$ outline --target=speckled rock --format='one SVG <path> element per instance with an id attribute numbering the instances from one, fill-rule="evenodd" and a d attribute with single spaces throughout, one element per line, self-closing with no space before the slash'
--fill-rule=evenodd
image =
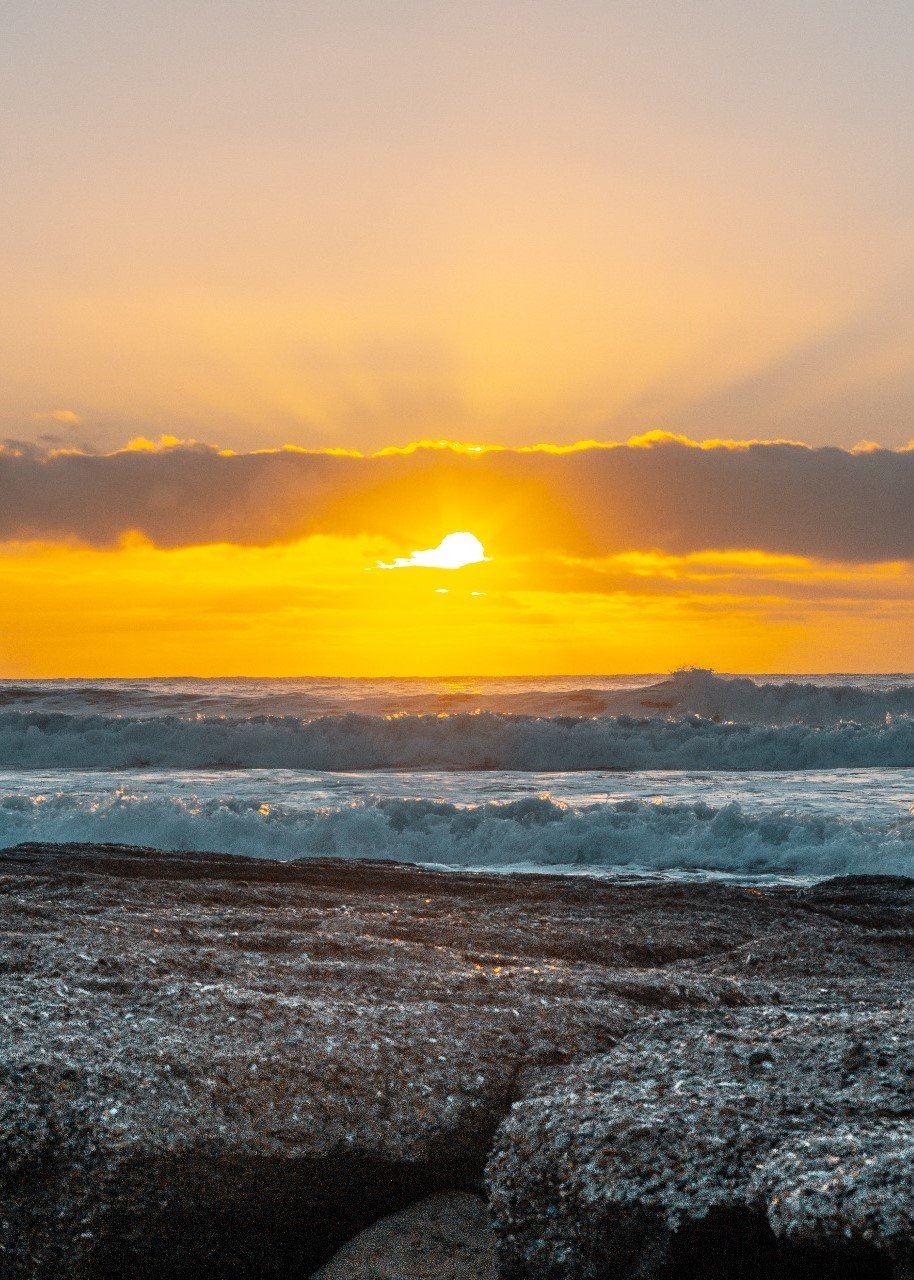
<path id="1" fill-rule="evenodd" d="M 25 846 L 0 853 L 0 1280 L 271 1280 L 310 1273 L 371 1222 L 439 1190 L 479 1188 L 496 1133 L 513 1101 L 555 1079 L 569 1064 L 599 1057 L 628 1036 L 633 1053 L 674 1010 L 683 1036 L 691 1025 L 726 1026 L 730 1010 L 783 1009 L 790 1016 L 844 1016 L 850 1065 L 856 1028 L 912 981 L 914 888 L 909 882 L 852 881 L 814 890 L 439 873 L 403 865 L 334 860 L 295 863 L 117 848 Z M 812 1181 L 790 1213 L 822 1218 Z M 504 1230 L 520 1243 L 525 1229 L 502 1200 Z M 653 1059 L 671 1089 L 677 1063 L 659 1052 Z M 560 1220 L 567 1197 L 560 1181 L 549 1213 Z M 792 1148 L 770 1146 L 764 1160 L 786 1159 Z M 572 1109 L 561 1141 L 578 1142 Z M 697 1058 L 692 1086 L 698 1097 L 703 1067 Z M 509 1196 L 509 1154 L 499 1186 Z M 584 1141 L 579 1176 L 587 1184 Z"/>
<path id="2" fill-rule="evenodd" d="M 313 1280 L 498 1280 L 494 1237 L 491 1230 L 485 1203 L 480 1197 L 461 1192 L 446 1192 L 427 1198 L 374 1224 L 342 1248 L 329 1263 L 315 1273 Z"/>
<path id="3" fill-rule="evenodd" d="M 891 1260 L 906 1264 L 914 1252 L 914 1015 L 902 997 L 879 1009 L 751 1010 L 692 1016 L 667 1015 L 642 1035 L 631 1037 L 612 1051 L 570 1067 L 517 1103 L 496 1142 L 489 1168 L 491 1199 L 506 1274 L 572 1280 L 658 1276 L 684 1269 L 690 1251 L 705 1250 L 705 1274 L 715 1274 L 708 1251 L 751 1241 L 752 1263 L 764 1275 L 764 1260 L 831 1255 L 870 1261 L 874 1275 Z"/>
<path id="4" fill-rule="evenodd" d="M 640 905 L 620 905 L 620 926 L 609 936 L 612 897 L 583 883 L 436 874 L 407 866 L 335 861 L 292 864 L 212 855 L 162 855 L 141 849 L 23 847 L 0 856 L 0 1278 L 8 1278 L 277 1277 L 312 1269 L 369 1222 L 439 1188 L 479 1185 L 493 1134 L 519 1089 L 536 1069 L 609 1047 L 643 1013 L 660 1007 L 715 1006 L 748 999 L 734 975 L 692 971 L 702 950 L 673 919 L 652 944 Z M 710 899 L 702 910 L 711 947 L 721 947 L 723 905 Z"/>

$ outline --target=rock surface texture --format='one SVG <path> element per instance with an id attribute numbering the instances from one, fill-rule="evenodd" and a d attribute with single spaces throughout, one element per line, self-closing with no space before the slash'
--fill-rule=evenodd
<path id="1" fill-rule="evenodd" d="M 255 1279 L 308 1275 L 371 1223 L 439 1191 L 481 1192 L 486 1161 L 502 1274 L 535 1277 L 653 1276 L 713 1272 L 737 1239 L 753 1242 L 742 1263 L 769 1276 L 775 1255 L 787 1266 L 855 1266 L 868 1276 L 910 1262 L 914 1099 L 912 1023 L 906 1008 L 914 958 L 914 881 L 834 881 L 808 890 L 435 873 L 403 865 L 338 861 L 289 863 L 108 848 L 27 846 L 0 855 L 0 1280 Z"/>
<path id="2" fill-rule="evenodd" d="M 496 1218 L 502 1229 L 507 1272 L 562 1277 L 602 1276 L 611 1260 L 613 1275 L 642 1277 L 679 1269 L 690 1247 L 712 1247 L 709 1225 L 728 1237 L 731 1268 L 743 1276 L 767 1256 L 772 1267 L 794 1250 L 833 1250 L 838 1244 L 862 1268 L 881 1251 L 886 1260 L 909 1261 L 914 1235 L 914 1018 L 902 1005 L 875 1013 L 744 1011 L 685 1023 L 680 1016 L 664 1021 L 644 1037 L 574 1068 L 518 1105 L 501 1135 L 490 1169 Z M 741 1245 L 751 1250 L 740 1267 L 731 1266 Z"/>
<path id="3" fill-rule="evenodd" d="M 914 1251 L 914 1008 L 911 1004 L 912 882 L 859 880 L 825 883 L 801 896 L 808 909 L 853 927 L 835 937 L 804 973 L 796 971 L 796 935 L 785 938 L 785 963 L 793 970 L 777 1005 L 664 1016 L 629 1036 L 609 1053 L 585 1060 L 530 1089 L 499 1134 L 487 1173 L 504 1275 L 588 1280 L 610 1274 L 622 1280 L 673 1275 L 820 1276 L 909 1274 Z M 770 970 L 774 959 L 757 951 L 752 964 Z"/>

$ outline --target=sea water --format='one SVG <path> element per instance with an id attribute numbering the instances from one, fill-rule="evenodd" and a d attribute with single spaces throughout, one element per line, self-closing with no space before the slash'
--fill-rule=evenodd
<path id="1" fill-rule="evenodd" d="M 730 677 L 689 669 L 670 676 L 453 680 L 141 680 L 0 682 L 0 847 L 27 841 L 91 841 L 285 858 L 325 856 L 392 859 L 465 869 L 781 880 L 854 873 L 914 874 L 914 676 Z"/>

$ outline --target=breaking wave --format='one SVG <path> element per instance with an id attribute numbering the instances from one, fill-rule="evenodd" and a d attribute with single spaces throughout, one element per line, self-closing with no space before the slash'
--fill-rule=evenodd
<path id="1" fill-rule="evenodd" d="M 914 683 L 904 683 L 900 677 L 815 678 L 801 680 L 753 679 L 746 677 L 722 676 L 700 667 L 678 670 L 667 679 L 637 691 L 633 699 L 642 714 L 647 711 L 667 716 L 693 715 L 721 721 L 780 726 L 800 724 L 812 727 L 830 727 L 846 722 L 877 726 L 895 718 L 914 715 Z"/>
<path id="2" fill-rule="evenodd" d="M 560 771 L 662 769 L 717 770 L 785 770 L 914 765 L 914 720 L 893 718 L 880 724 L 839 723 L 829 727 L 718 722 L 694 715 L 675 720 L 623 715 L 614 717 L 536 717 L 490 712 L 476 714 L 376 716 L 349 714 L 307 720 L 280 716 L 182 718 L 168 715 L 153 718 L 10 711 L 0 712 L 0 768 L 171 769 L 281 768 L 338 771 L 377 769 L 518 770 Z"/>
<path id="3" fill-rule="evenodd" d="M 68 793 L 9 797 L 0 802 L 0 847 L 24 841 L 78 841 L 138 844 L 164 849 L 211 850 L 288 859 L 321 856 L 378 858 L 477 869 L 522 868 L 663 873 L 687 871 L 748 876 L 820 876 L 856 873 L 914 873 L 914 818 L 908 812 L 880 822 L 856 821 L 821 814 L 749 812 L 735 802 L 717 808 L 700 802 L 667 804 L 631 800 L 572 807 L 545 795 L 474 805 L 415 799 L 377 799 L 317 810 L 228 799 L 152 798 L 120 787 L 99 800 Z"/>

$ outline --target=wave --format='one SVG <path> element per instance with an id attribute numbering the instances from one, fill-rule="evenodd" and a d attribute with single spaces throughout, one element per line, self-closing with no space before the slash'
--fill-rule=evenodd
<path id="1" fill-rule="evenodd" d="M 515 770 L 548 771 L 666 769 L 705 770 L 791 770 L 914 765 L 914 721 L 898 719 L 878 726 L 840 724 L 830 728 L 719 723 L 693 716 L 674 721 L 625 716 L 537 718 L 497 713 L 386 717 L 349 714 L 306 721 L 291 717 L 137 718 L 9 711 L 0 713 L 0 769 L 103 769 L 166 768 L 175 769 L 280 768 L 333 771 L 382 769 Z"/>
<path id="2" fill-rule="evenodd" d="M 876 823 L 803 813 L 751 812 L 734 803 L 716 808 L 700 802 L 667 804 L 630 800 L 571 808 L 546 795 L 475 805 L 412 799 L 377 799 L 315 810 L 232 799 L 154 798 L 120 788 L 100 800 L 69 793 L 10 797 L 0 802 L 0 847 L 25 841 L 104 842 L 146 845 L 162 849 L 207 850 L 290 859 L 317 856 L 366 857 L 477 869 L 533 868 L 668 873 L 687 871 L 746 876 L 821 876 L 858 873 L 912 874 L 914 870 L 914 818 L 907 814 Z"/>
<path id="3" fill-rule="evenodd" d="M 718 721 L 777 726 L 796 724 L 825 728 L 849 721 L 876 727 L 894 718 L 914 716 L 914 684 L 910 677 L 810 677 L 802 679 L 732 677 L 692 667 L 666 677 L 600 677 L 585 685 L 569 677 L 539 680 L 489 679 L 474 681 L 290 679 L 258 680 L 0 681 L 0 711 L 118 716 L 129 720 L 164 716 L 245 719 L 271 717 L 308 721 L 344 715 L 455 715 L 482 712 L 539 718 L 631 716 L 672 720 L 695 716 Z"/>
<path id="4" fill-rule="evenodd" d="M 823 679 L 777 681 L 718 675 L 707 669 L 691 668 L 675 672 L 670 678 L 626 696 L 637 704 L 641 712 L 652 711 L 669 716 L 688 714 L 723 721 L 777 726 L 799 724 L 815 727 L 827 727 L 850 721 L 875 726 L 896 718 L 914 716 L 914 684 L 874 678 L 836 683 Z"/>

